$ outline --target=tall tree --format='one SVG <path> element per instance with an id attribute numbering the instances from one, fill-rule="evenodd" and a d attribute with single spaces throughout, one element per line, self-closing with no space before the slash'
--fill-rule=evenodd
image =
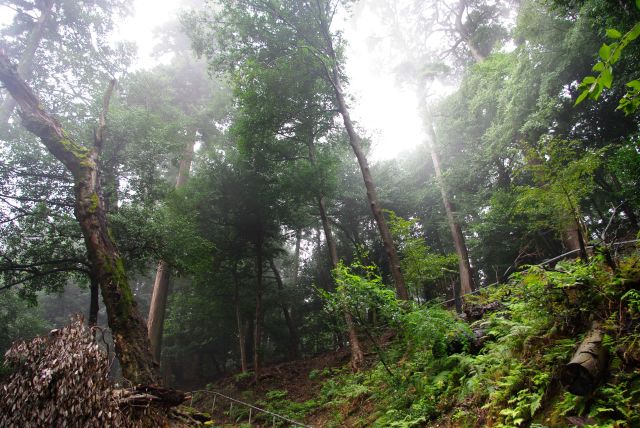
<path id="1" fill-rule="evenodd" d="M 108 232 L 100 183 L 98 163 L 109 100 L 115 81 L 111 84 L 105 96 L 103 112 L 99 126 L 95 133 L 94 147 L 89 149 L 75 142 L 52 115 L 43 110 L 42 105 L 32 90 L 18 75 L 13 65 L 5 54 L 0 54 L 0 79 L 20 108 L 24 126 L 41 140 L 43 145 L 74 175 L 74 212 L 82 230 L 91 266 L 91 274 L 100 285 L 109 320 L 109 325 L 113 332 L 116 349 L 123 371 L 123 375 L 132 382 L 143 383 L 151 383 L 157 380 L 157 373 L 152 358 L 144 322 L 139 313 L 128 282 L 122 259 Z"/>
<path id="2" fill-rule="evenodd" d="M 333 91 L 335 105 L 341 116 L 348 136 L 348 140 L 360 167 L 367 194 L 370 208 L 382 240 L 396 289 L 397 297 L 407 299 L 408 295 L 400 269 L 400 262 L 384 216 L 361 140 L 351 119 L 343 85 L 344 77 L 341 68 L 342 58 L 340 40 L 331 30 L 332 21 L 340 2 L 320 0 L 312 2 L 253 0 L 239 0 L 220 4 L 212 9 L 219 9 L 219 12 L 210 12 L 203 15 L 191 15 L 193 40 L 196 50 L 212 59 L 212 67 L 242 74 L 242 65 L 256 63 L 268 68 L 270 63 L 301 51 L 308 51 L 324 70 L 324 78 Z M 218 41 L 215 46 L 209 42 L 213 39 Z M 216 27 L 210 27 L 209 22 L 215 22 Z"/>

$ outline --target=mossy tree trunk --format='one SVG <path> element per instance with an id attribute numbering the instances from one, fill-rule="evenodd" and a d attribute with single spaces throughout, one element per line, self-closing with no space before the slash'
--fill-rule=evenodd
<path id="1" fill-rule="evenodd" d="M 51 154 L 64 164 L 74 177 L 74 213 L 83 233 L 88 256 L 91 263 L 91 276 L 100 287 L 107 312 L 109 326 L 112 330 L 116 350 L 123 372 L 123 376 L 133 383 L 152 383 L 158 380 L 157 370 L 153 363 L 145 323 L 139 312 L 127 279 L 123 261 L 109 233 L 100 186 L 98 160 L 101 147 L 96 143 L 91 150 L 73 141 L 54 117 L 45 111 L 34 92 L 19 76 L 7 56 L 0 52 L 0 80 L 19 106 L 24 127 L 38 137 Z M 102 142 L 101 133 L 104 127 L 104 110 L 100 128 L 96 132 L 95 143 Z M 115 82 L 111 83 L 110 89 L 105 97 L 105 106 L 108 106 L 109 96 Z"/>

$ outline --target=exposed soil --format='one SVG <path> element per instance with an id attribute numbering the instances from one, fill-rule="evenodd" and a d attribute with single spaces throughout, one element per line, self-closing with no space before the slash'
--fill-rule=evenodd
<path id="1" fill-rule="evenodd" d="M 348 348 L 334 352 L 325 353 L 315 357 L 286 362 L 263 367 L 259 383 L 255 383 L 252 376 L 229 375 L 212 383 L 208 387 L 211 391 L 215 391 L 248 403 L 253 404 L 264 398 L 266 393 L 275 390 L 287 391 L 287 399 L 301 403 L 314 398 L 319 394 L 322 383 L 326 379 L 322 376 L 310 376 L 311 372 L 346 366 L 349 362 L 350 354 Z M 230 421 L 225 411 L 229 409 L 229 404 L 228 400 L 217 398 L 215 408 L 213 404 L 213 394 L 195 394 L 192 405 L 196 409 L 203 412 L 212 413 L 213 420 L 224 426 L 234 426 L 234 421 Z M 306 423 L 315 427 L 325 426 L 331 416 L 321 409 L 310 414 Z M 370 344 L 362 343 L 365 354 L 365 360 L 362 369 L 367 371 L 377 360 L 376 354 L 370 351 Z M 394 332 L 389 331 L 378 338 L 378 342 L 383 347 L 390 343 L 395 336 Z M 344 410 L 349 413 L 359 414 L 366 410 L 366 403 L 358 403 L 364 404 L 363 409 L 357 402 L 348 409 Z"/>

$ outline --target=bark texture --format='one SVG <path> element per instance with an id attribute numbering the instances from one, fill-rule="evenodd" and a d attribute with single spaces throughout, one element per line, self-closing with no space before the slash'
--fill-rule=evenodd
<path id="1" fill-rule="evenodd" d="M 427 135 L 429 142 L 429 148 L 434 166 L 435 173 L 440 187 L 441 195 L 447 218 L 448 223 L 454 243 L 455 249 L 458 256 L 460 277 L 460 294 L 464 295 L 473 292 L 473 277 L 469 261 L 469 257 L 463 233 L 460 225 L 455 216 L 454 210 L 449 198 L 447 190 L 442 175 L 439 156 L 435 148 L 436 136 L 433 125 L 430 121 L 427 125 Z"/>
<path id="2" fill-rule="evenodd" d="M 161 260 L 158 264 L 152 295 L 147 323 L 148 333 L 154 358 L 159 363 L 161 355 L 163 328 L 169 291 L 170 267 L 166 261 Z M 190 141 L 185 144 L 180 165 L 175 188 L 178 189 L 184 186 L 188 179 L 194 154 L 195 141 Z"/>
<path id="3" fill-rule="evenodd" d="M 600 323 L 595 321 L 571 360 L 566 366 L 561 380 L 569 392 L 573 394 L 582 396 L 590 394 L 595 389 L 605 373 L 608 357 L 606 349 L 602 344 L 604 334 Z"/>
<path id="4" fill-rule="evenodd" d="M 20 107 L 23 126 L 38 137 L 51 154 L 64 164 L 74 177 L 74 214 L 80 225 L 91 264 L 91 276 L 99 284 L 108 316 L 108 323 L 113 333 L 115 349 L 120 361 L 124 377 L 135 383 L 152 383 L 158 380 L 157 370 L 153 363 L 144 321 L 140 315 L 127 278 L 123 262 L 114 243 L 109 235 L 100 186 L 98 162 L 100 147 L 95 147 L 91 150 L 73 141 L 54 117 L 45 111 L 33 91 L 19 76 L 7 56 L 0 53 L 0 80 Z"/>

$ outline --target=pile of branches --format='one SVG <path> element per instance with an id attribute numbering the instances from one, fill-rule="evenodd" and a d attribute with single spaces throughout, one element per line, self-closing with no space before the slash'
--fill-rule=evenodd
<path id="1" fill-rule="evenodd" d="M 29 342 L 17 342 L 5 353 L 5 360 L 14 370 L 5 384 L 0 386 L 0 426 L 11 428 L 54 426 L 83 427 L 89 426 L 112 427 L 130 427 L 161 426 L 165 424 L 169 408 L 183 402 L 187 397 L 184 393 L 155 386 L 140 386 L 124 389 L 115 387 L 109 378 L 111 363 L 107 354 L 95 341 L 93 331 L 85 326 L 82 317 L 76 316 L 68 326 L 51 332 L 46 336 L 37 337 Z"/>

